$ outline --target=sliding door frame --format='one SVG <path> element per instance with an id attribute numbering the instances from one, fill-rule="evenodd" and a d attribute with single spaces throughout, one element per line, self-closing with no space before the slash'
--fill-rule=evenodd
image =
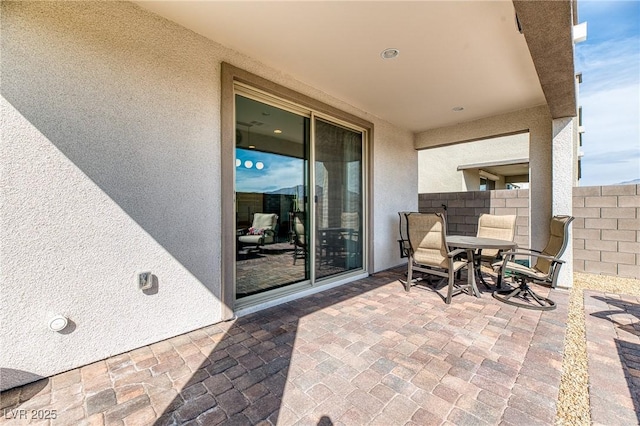
<path id="1" fill-rule="evenodd" d="M 373 229 L 372 218 L 372 184 L 373 154 L 372 149 L 373 123 L 338 109 L 315 99 L 223 62 L 221 66 L 221 137 L 220 150 L 221 176 L 220 180 L 221 206 L 221 287 L 222 319 L 226 320 L 234 318 L 235 294 L 235 246 L 236 242 L 235 227 L 235 136 L 235 84 L 239 83 L 261 91 L 268 95 L 310 110 L 319 117 L 326 118 L 337 123 L 342 122 L 348 126 L 362 130 L 364 139 L 364 148 L 363 157 L 365 164 L 363 171 L 364 208 L 363 229 L 366 236 L 365 243 L 366 263 L 363 263 L 363 271 L 372 271 L 373 247 L 371 229 Z M 311 197 L 309 206 L 313 209 L 313 199 Z"/>

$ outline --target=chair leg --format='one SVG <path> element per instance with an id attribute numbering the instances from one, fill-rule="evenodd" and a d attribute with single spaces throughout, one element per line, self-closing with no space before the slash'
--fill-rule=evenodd
<path id="1" fill-rule="evenodd" d="M 517 288 L 506 290 L 498 290 L 493 293 L 493 297 L 502 302 L 519 307 L 530 309 L 547 311 L 555 309 L 556 305 L 554 301 L 536 294 L 529 286 L 524 278 L 519 278 L 520 283 Z"/>
<path id="2" fill-rule="evenodd" d="M 453 291 L 455 274 L 454 272 L 450 270 L 449 272 L 448 279 L 448 289 L 447 296 L 445 302 L 446 304 L 450 304 L 451 302 Z"/>
<path id="3" fill-rule="evenodd" d="M 480 281 L 484 286 L 487 289 L 491 290 L 493 287 L 488 284 L 485 280 L 482 274 L 482 263 L 478 258 L 475 268 L 476 273 Z"/>
<path id="4" fill-rule="evenodd" d="M 410 255 L 408 262 L 407 280 L 405 284 L 405 291 L 408 292 L 410 291 L 410 288 L 412 280 L 412 258 Z"/>

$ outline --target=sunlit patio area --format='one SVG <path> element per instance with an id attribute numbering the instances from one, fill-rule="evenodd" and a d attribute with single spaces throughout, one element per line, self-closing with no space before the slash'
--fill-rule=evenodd
<path id="1" fill-rule="evenodd" d="M 640 185 L 580 186 L 582 118 L 578 94 L 582 77 L 574 61 L 575 45 L 586 39 L 586 23 L 579 20 L 577 0 L 445 2 L 1 2 L 2 89 L 0 104 L 6 147 L 2 149 L 0 280 L 5 301 L 0 316 L 0 424 L 101 425 L 439 425 L 634 424 L 640 421 L 640 320 Z M 434 286 L 425 273 L 447 280 Z M 517 287 L 501 293 L 503 280 Z"/>
<path id="2" fill-rule="evenodd" d="M 56 420 L 29 420 L 34 423 L 59 425 L 68 424 L 279 424 L 283 425 L 446 424 L 553 424 L 556 420 L 563 367 L 563 350 L 568 320 L 569 292 L 565 290 L 542 290 L 557 302 L 557 310 L 542 312 L 518 308 L 496 301 L 484 287 L 480 299 L 462 293 L 448 306 L 431 288 L 419 285 L 407 293 L 400 282 L 404 269 L 393 269 L 347 285 L 230 321 L 214 325 L 2 393 L 3 424 L 25 424 L 22 413 L 55 413 Z M 638 299 L 593 291 L 585 292 L 587 348 L 590 362 L 591 408 L 595 420 L 611 424 L 630 424 L 638 421 L 634 411 L 637 406 Z M 565 403 L 572 406 L 573 391 Z M 581 422 L 589 418 L 589 413 L 582 413 Z"/>

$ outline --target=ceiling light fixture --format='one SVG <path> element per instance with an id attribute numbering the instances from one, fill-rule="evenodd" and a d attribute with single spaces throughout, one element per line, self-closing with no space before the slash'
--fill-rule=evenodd
<path id="1" fill-rule="evenodd" d="M 275 129 L 274 132 L 274 133 L 279 134 L 283 133 L 281 132 L 283 131 L 279 129 Z"/>
<path id="2" fill-rule="evenodd" d="M 460 106 L 457 106 L 451 109 L 454 110 L 452 111 L 459 112 L 464 110 L 464 108 Z"/>
<path id="3" fill-rule="evenodd" d="M 396 58 L 399 54 L 399 50 L 395 48 L 387 48 L 381 52 L 381 57 L 384 59 L 391 59 Z"/>

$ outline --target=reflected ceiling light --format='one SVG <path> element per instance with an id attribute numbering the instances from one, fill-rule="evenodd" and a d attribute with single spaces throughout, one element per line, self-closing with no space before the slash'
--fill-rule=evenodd
<path id="1" fill-rule="evenodd" d="M 255 145 L 249 145 L 248 148 L 251 149 L 255 149 Z"/>
<path id="2" fill-rule="evenodd" d="M 399 50 L 395 48 L 387 48 L 381 52 L 381 57 L 384 59 L 391 59 L 396 58 L 399 54 Z"/>
<path id="3" fill-rule="evenodd" d="M 253 162 L 249 160 L 247 160 L 244 162 L 244 166 L 249 169 L 253 167 Z"/>
<path id="4" fill-rule="evenodd" d="M 464 107 L 461 106 L 457 106 L 451 109 L 454 110 L 452 111 L 459 112 L 464 110 Z"/>
<path id="5" fill-rule="evenodd" d="M 242 163 L 240 159 L 236 159 L 235 161 L 236 167 L 239 167 Z"/>
<path id="6" fill-rule="evenodd" d="M 257 168 L 255 169 L 262 170 L 264 167 L 264 163 L 260 162 L 256 162 L 255 167 Z"/>
<path id="7" fill-rule="evenodd" d="M 283 133 L 281 132 L 283 131 L 279 129 L 275 129 L 274 132 L 274 133 L 279 134 Z"/>

